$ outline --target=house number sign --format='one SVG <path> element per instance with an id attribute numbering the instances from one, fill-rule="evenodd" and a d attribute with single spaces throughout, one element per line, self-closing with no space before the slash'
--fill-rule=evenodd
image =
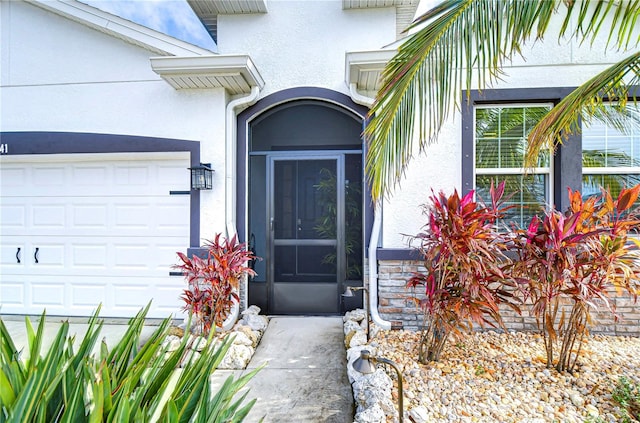
<path id="1" fill-rule="evenodd" d="M 0 154 L 8 154 L 8 144 L 4 143 L 0 143 Z"/>

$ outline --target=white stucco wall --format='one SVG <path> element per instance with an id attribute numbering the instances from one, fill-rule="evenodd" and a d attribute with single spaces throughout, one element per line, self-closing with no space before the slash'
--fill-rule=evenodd
<path id="1" fill-rule="evenodd" d="M 156 54 L 26 3 L 14 1 L 2 1 L 0 19 L 2 45 L 1 60 L 0 131 L 59 131 L 119 134 L 192 140 L 201 142 L 201 161 L 211 162 L 214 169 L 214 189 L 201 195 L 202 210 L 201 219 L 202 237 L 211 238 L 215 232 L 224 231 L 225 119 L 226 95 L 224 89 L 190 90 L 176 90 L 152 71 L 149 59 Z M 185 178 L 189 177 L 185 168 Z"/>
<path id="2" fill-rule="evenodd" d="M 277 0 L 268 2 L 268 14 L 218 15 L 218 47 L 220 54 L 248 53 L 252 58 L 266 82 L 261 97 L 288 88 L 302 86 L 324 87 L 345 93 L 349 90 L 345 83 L 345 53 L 349 51 L 375 50 L 395 41 L 395 8 L 342 10 L 342 0 L 306 1 L 288 1 Z"/>

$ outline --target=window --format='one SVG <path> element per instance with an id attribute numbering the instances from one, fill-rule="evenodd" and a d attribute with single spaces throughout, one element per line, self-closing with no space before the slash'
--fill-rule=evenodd
<path id="1" fill-rule="evenodd" d="M 606 188 L 615 199 L 622 188 L 634 186 L 640 182 L 640 129 L 636 128 L 623 133 L 600 122 L 594 121 L 589 126 L 583 125 L 582 136 L 582 193 L 585 197 L 600 194 L 600 187 Z M 631 109 L 640 112 L 640 107 L 635 107 Z"/>
<path id="2" fill-rule="evenodd" d="M 527 136 L 531 130 L 554 105 L 546 104 L 477 105 L 474 109 L 474 171 L 475 175 L 474 184 L 478 197 L 488 201 L 491 183 L 506 182 L 506 193 L 514 193 L 508 204 L 512 206 L 504 220 L 507 224 L 512 222 L 521 227 L 526 226 L 532 217 L 552 202 L 552 180 L 551 151 L 545 151 L 540 154 L 538 162 L 534 169 L 524 170 L 524 157 L 527 147 Z"/>

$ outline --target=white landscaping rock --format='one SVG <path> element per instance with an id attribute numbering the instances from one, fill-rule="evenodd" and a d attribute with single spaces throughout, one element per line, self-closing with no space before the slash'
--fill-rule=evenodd
<path id="1" fill-rule="evenodd" d="M 171 335 L 166 337 L 164 341 L 162 342 L 162 346 L 163 348 L 167 348 L 166 352 L 171 352 L 176 351 L 179 347 L 181 342 L 180 338 L 174 335 Z"/>
<path id="2" fill-rule="evenodd" d="M 253 342 L 245 333 L 241 332 L 237 332 L 229 335 L 229 336 L 234 337 L 233 344 L 236 345 L 242 345 L 246 346 L 253 347 Z"/>
<path id="3" fill-rule="evenodd" d="M 206 347 L 207 343 L 207 339 L 205 337 L 199 336 L 195 336 L 197 337 L 193 337 L 189 342 L 188 345 L 190 345 L 190 349 L 200 352 L 201 351 Z"/>
<path id="4" fill-rule="evenodd" d="M 428 421 L 428 412 L 426 408 L 422 406 L 418 406 L 418 407 L 413 408 L 407 412 L 408 415 L 411 420 L 416 423 L 427 423 Z"/>
<path id="5" fill-rule="evenodd" d="M 254 348 L 257 347 L 259 341 L 261 336 L 261 332 L 252 330 L 249 326 L 239 324 L 234 328 L 234 332 L 242 333 L 248 337 L 252 342 L 252 345 Z"/>
<path id="6" fill-rule="evenodd" d="M 354 423 L 378 423 L 385 422 L 386 420 L 384 412 L 380 406 L 376 405 L 357 413 L 355 416 Z"/>
<path id="7" fill-rule="evenodd" d="M 348 321 L 344 323 L 344 334 L 346 335 L 353 331 L 361 331 L 362 329 L 359 324 L 359 323 L 352 320 L 348 320 Z"/>
<path id="8" fill-rule="evenodd" d="M 352 348 L 356 346 L 364 345 L 368 343 L 366 332 L 362 331 L 359 331 L 355 333 L 354 334 L 351 338 L 349 347 Z"/>
<path id="9" fill-rule="evenodd" d="M 365 310 L 361 309 L 356 309 L 346 313 L 343 317 L 343 322 L 348 322 L 346 321 L 352 320 L 357 322 L 361 322 L 365 320 L 366 318 L 366 314 Z"/>
<path id="10" fill-rule="evenodd" d="M 358 410 L 366 409 L 376 404 L 380 405 L 387 415 L 393 415 L 395 408 L 391 399 L 392 380 L 381 368 L 372 373 L 354 382 L 353 389 L 356 394 L 356 402 Z"/>
<path id="11" fill-rule="evenodd" d="M 241 313 L 243 316 L 250 315 L 259 315 L 259 314 L 261 310 L 258 306 L 254 305 L 252 305 L 249 307 Z"/>
<path id="12" fill-rule="evenodd" d="M 218 367 L 220 369 L 245 369 L 252 356 L 254 351 L 252 347 L 243 345 L 235 345 L 235 344 L 230 347 L 225 356 Z"/>
<path id="13" fill-rule="evenodd" d="M 242 323 L 247 326 L 254 330 L 258 331 L 263 332 L 265 331 L 268 325 L 269 321 L 267 317 L 262 315 L 251 314 L 247 314 L 243 316 Z"/>
<path id="14" fill-rule="evenodd" d="M 577 392 L 573 391 L 569 391 L 569 397 L 571 401 L 576 407 L 580 408 L 584 406 L 585 401 L 583 397 Z"/>

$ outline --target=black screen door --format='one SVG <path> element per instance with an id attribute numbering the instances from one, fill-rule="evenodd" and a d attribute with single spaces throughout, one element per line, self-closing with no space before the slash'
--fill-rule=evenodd
<path id="1" fill-rule="evenodd" d="M 344 185 L 343 156 L 317 158 L 270 158 L 270 184 L 269 219 L 270 260 L 268 281 L 271 300 L 271 312 L 275 314 L 301 314 L 338 313 L 340 309 L 339 283 L 344 271 Z"/>

